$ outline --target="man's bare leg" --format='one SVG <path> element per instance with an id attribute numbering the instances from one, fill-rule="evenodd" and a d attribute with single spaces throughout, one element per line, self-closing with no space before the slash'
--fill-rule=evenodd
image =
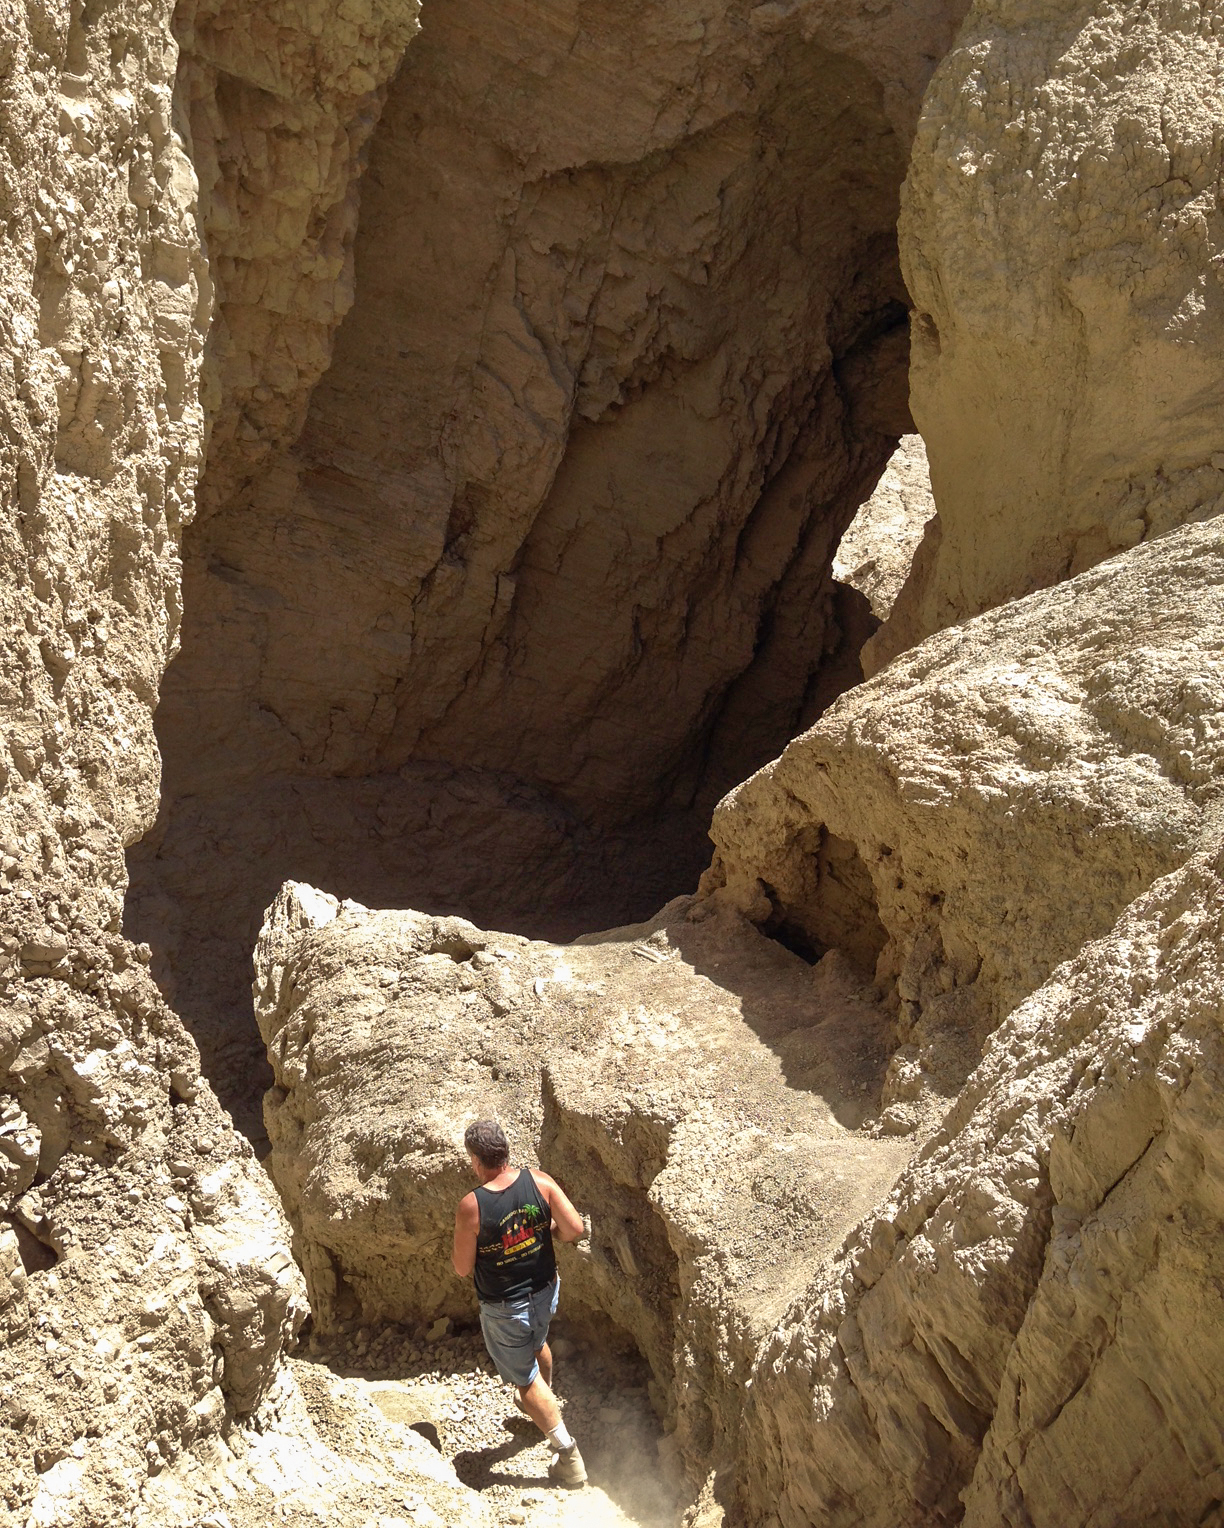
<path id="1" fill-rule="evenodd" d="M 518 1388 L 525 1412 L 544 1434 L 549 1434 L 561 1424 L 561 1414 L 555 1397 L 542 1372 L 529 1386 Z"/>
<path id="2" fill-rule="evenodd" d="M 518 1389 L 521 1407 L 558 1451 L 548 1469 L 549 1480 L 566 1488 L 579 1488 L 587 1482 L 587 1473 L 576 1444 L 564 1426 L 557 1401 L 550 1384 L 552 1366 L 550 1353 L 546 1344 L 537 1356 L 540 1371 L 532 1384 Z"/>

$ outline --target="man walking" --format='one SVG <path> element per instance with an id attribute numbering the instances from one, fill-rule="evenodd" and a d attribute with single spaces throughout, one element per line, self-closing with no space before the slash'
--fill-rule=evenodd
<path id="1" fill-rule="evenodd" d="M 551 1387 L 552 1357 L 547 1341 L 550 1321 L 557 1308 L 559 1289 L 552 1232 L 568 1243 L 584 1235 L 584 1223 L 558 1184 L 544 1171 L 511 1168 L 507 1138 L 496 1120 L 481 1120 L 468 1127 L 464 1140 L 479 1186 L 461 1200 L 456 1215 L 452 1266 L 462 1279 L 472 1274 L 480 1303 L 481 1327 L 487 1349 L 502 1378 L 517 1388 L 517 1406 L 544 1432 L 557 1452 L 548 1469 L 549 1479 L 571 1489 L 582 1486 L 588 1477 L 580 1454 L 563 1421 Z"/>

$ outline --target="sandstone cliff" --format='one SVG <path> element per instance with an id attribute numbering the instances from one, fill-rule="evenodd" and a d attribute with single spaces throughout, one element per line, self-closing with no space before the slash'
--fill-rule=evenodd
<path id="1" fill-rule="evenodd" d="M 997 1032 L 977 1073 L 882 1209 L 858 1228 L 841 1261 L 809 1290 L 761 1353 L 748 1410 L 742 1499 L 750 1521 L 845 1524 L 942 1523 L 1047 1527 L 1069 1523 L 1218 1522 L 1221 1495 L 1219 1411 L 1220 1319 L 1219 999 L 1224 867 L 1217 843 L 1156 885 L 1124 914 L 1114 930 L 1058 970 Z"/>
<path id="2" fill-rule="evenodd" d="M 6 1079 L 0 1129 L 0 1289 L 3 1503 L 15 1522 L 129 1521 L 134 1500 L 186 1447 L 211 1442 L 228 1419 L 255 1409 L 272 1381 L 284 1338 L 305 1311 L 279 1213 L 252 1158 L 199 1081 L 194 1049 L 144 970 L 150 953 L 118 938 L 124 850 L 153 821 L 159 775 L 151 712 L 180 621 L 178 538 L 191 510 L 204 430 L 197 383 L 212 294 L 197 235 L 195 178 L 172 126 L 173 47 L 165 30 L 123 4 L 12 15 L 5 21 L 0 162 L 8 233 L 2 250 L 6 365 L 1 379 L 4 576 L 2 662 L 5 713 L 0 802 L 3 950 L 0 962 L 0 1066 Z M 111 1407 L 126 1420 L 115 1430 L 98 1424 Z"/>
<path id="3" fill-rule="evenodd" d="M 898 1060 L 898 1120 L 907 1092 L 917 1097 L 924 1071 L 942 1096 L 951 1098 L 974 1063 L 980 1039 L 1060 962 L 1106 932 L 1129 902 L 1193 851 L 1217 803 L 1223 762 L 1217 728 L 1220 634 L 1224 621 L 1224 529 L 1215 520 L 1144 545 L 1042 595 L 1011 604 L 930 639 L 837 703 L 824 720 L 720 804 L 711 832 L 718 848 L 704 888 L 816 952 L 829 945 L 850 950 L 896 993 L 906 1060 Z"/>
<path id="4" fill-rule="evenodd" d="M 270 912 L 257 955 L 259 1019 L 277 1075 L 267 1102 L 272 1158 L 320 1320 L 401 1320 L 461 1310 L 464 1297 L 439 1270 L 463 1178 L 462 1123 L 486 1111 L 506 1118 L 519 1153 L 557 1170 L 593 1218 L 592 1248 L 562 1269 L 572 1311 L 609 1344 L 617 1333 L 650 1361 L 655 1399 L 694 1478 L 727 1461 L 712 1489 L 737 1523 L 1036 1523 L 1199 1520 L 1219 1498 L 1220 1448 L 1214 1417 L 1219 1333 L 1215 1080 L 1221 907 L 1215 671 L 1224 642 L 1224 531 L 1193 525 L 929 641 L 852 695 L 719 809 L 719 856 L 700 897 L 671 904 L 654 922 L 557 948 L 412 913 L 374 913 L 291 884 Z M 878 952 L 875 997 L 846 955 L 830 949 L 815 968 L 746 924 L 744 914 L 808 947 Z M 935 1126 L 878 1210 L 857 1217 L 909 1153 L 900 1134 Z"/>
<path id="5" fill-rule="evenodd" d="M 0 30 L 0 1516 L 21 1528 L 263 1528 L 273 1518 L 354 1528 L 510 1523 L 469 1457 L 461 1479 L 384 1394 L 334 1373 L 354 1353 L 427 1354 L 429 1322 L 470 1308 L 444 1269 L 462 1125 L 487 1109 L 596 1212 L 591 1243 L 566 1261 L 567 1310 L 644 1377 L 670 1438 L 661 1453 L 688 1471 L 691 1525 L 968 1525 L 974 1528 L 1224 1522 L 1218 1303 L 1223 534 L 1219 400 L 1219 19 L 1209 6 L 1133 0 L 505 6 L 481 0 L 199 0 L 11 5 Z M 560 946 L 566 936 L 692 891 L 715 798 L 715 857 L 697 893 L 648 920 Z M 261 1088 L 281 1202 L 202 1068 L 254 1138 Z M 256 955 L 259 1069 L 246 956 L 272 901 Z"/>
<path id="6" fill-rule="evenodd" d="M 316 1383 L 309 1408 L 283 1359 L 307 1307 L 275 1192 L 200 1075 L 196 1048 L 149 978 L 150 951 L 119 936 L 125 851 L 154 821 L 160 764 L 151 721 L 163 670 L 181 635 L 180 536 L 193 512 L 206 430 L 199 382 L 215 287 L 201 242 L 197 179 L 184 146 L 168 5 L 103 4 L 7 8 L 0 43 L 0 196 L 3 202 L 0 401 L 0 533 L 4 571 L 0 655 L 4 725 L 0 753 L 0 1519 L 24 1527 L 188 1524 L 240 1489 L 246 1502 L 229 1521 L 266 1523 L 276 1489 L 308 1488 L 333 1509 L 344 1495 L 350 1462 L 322 1438 L 359 1404 Z M 373 1415 L 361 1469 L 382 1484 L 421 1467 Z M 437 1500 L 460 1494 L 453 1476 L 432 1488 Z"/>

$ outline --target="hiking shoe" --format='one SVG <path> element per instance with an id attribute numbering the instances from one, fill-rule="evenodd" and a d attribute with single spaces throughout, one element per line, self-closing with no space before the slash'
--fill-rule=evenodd
<path id="1" fill-rule="evenodd" d="M 548 1477 L 553 1483 L 568 1489 L 575 1489 L 587 1484 L 587 1474 L 581 1455 L 575 1443 L 567 1449 L 559 1451 L 548 1467 Z"/>

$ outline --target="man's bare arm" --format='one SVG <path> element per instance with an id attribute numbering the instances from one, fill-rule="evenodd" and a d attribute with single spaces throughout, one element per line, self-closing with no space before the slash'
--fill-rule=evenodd
<path id="1" fill-rule="evenodd" d="M 470 1193 L 461 1200 L 456 1213 L 452 1261 L 455 1272 L 461 1278 L 470 1277 L 475 1266 L 479 1231 L 479 1209 L 474 1192 Z"/>
<path id="2" fill-rule="evenodd" d="M 584 1222 L 564 1192 L 551 1176 L 540 1170 L 532 1169 L 533 1176 L 549 1204 L 552 1213 L 555 1231 L 562 1242 L 573 1242 L 578 1240 L 587 1232 Z"/>

